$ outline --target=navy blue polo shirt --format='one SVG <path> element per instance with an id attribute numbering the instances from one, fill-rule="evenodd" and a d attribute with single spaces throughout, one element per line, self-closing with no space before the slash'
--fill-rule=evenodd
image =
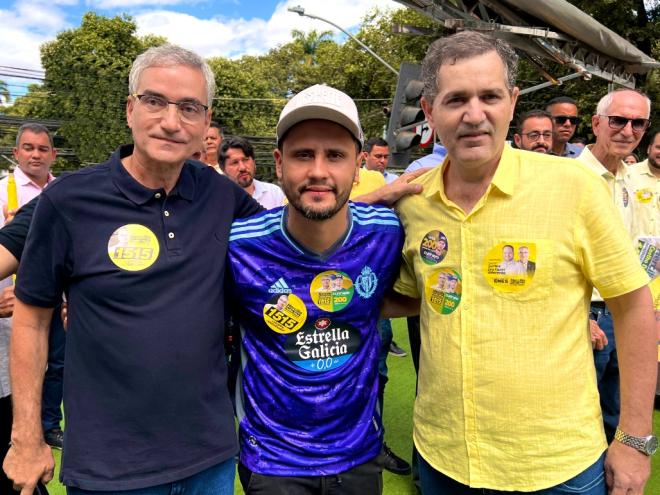
<path id="1" fill-rule="evenodd" d="M 118 149 L 107 162 L 58 179 L 40 195 L 19 269 L 16 296 L 26 304 L 54 308 L 65 291 L 70 302 L 64 381 L 66 424 L 61 480 L 66 485 L 92 490 L 129 490 L 180 480 L 234 456 L 237 451 L 232 408 L 226 384 L 227 375 L 223 345 L 224 330 L 223 283 L 229 231 L 233 220 L 254 214 L 263 209 L 239 187 L 210 167 L 187 161 L 171 193 L 142 186 L 129 175 L 119 160 L 132 153 L 131 145 Z"/>

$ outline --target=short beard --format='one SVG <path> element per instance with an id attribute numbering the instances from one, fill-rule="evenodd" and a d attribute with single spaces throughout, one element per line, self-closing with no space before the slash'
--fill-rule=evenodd
<path id="1" fill-rule="evenodd" d="M 291 190 L 283 184 L 282 185 L 283 190 L 291 206 L 305 218 L 314 221 L 322 221 L 327 220 L 335 216 L 344 206 L 349 199 L 350 189 L 341 194 L 338 194 L 336 188 L 334 189 L 336 200 L 335 205 L 321 210 L 315 209 L 311 207 L 304 207 L 298 197 L 294 199 L 292 197 Z M 300 194 L 300 189 L 304 189 L 304 186 L 296 191 Z"/>
<path id="2" fill-rule="evenodd" d="M 650 167 L 651 168 L 660 169 L 660 162 L 658 162 L 654 160 L 649 156 L 648 159 L 648 163 Z"/>
<path id="3" fill-rule="evenodd" d="M 251 175 L 249 178 L 250 179 L 237 179 L 238 183 L 242 188 L 246 188 L 252 185 L 254 179 Z"/>

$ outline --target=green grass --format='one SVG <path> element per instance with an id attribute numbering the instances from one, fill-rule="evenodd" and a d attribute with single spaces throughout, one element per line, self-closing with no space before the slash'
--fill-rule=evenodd
<path id="1" fill-rule="evenodd" d="M 389 357 L 388 362 L 390 379 L 386 388 L 384 421 L 386 432 L 386 440 L 388 444 L 396 454 L 409 460 L 412 449 L 412 410 L 415 388 L 415 378 L 413 365 L 409 353 L 408 357 L 403 358 Z M 384 495 L 415 495 L 410 476 L 397 476 L 384 471 Z M 652 459 L 652 474 L 645 491 L 646 494 L 660 494 L 660 452 Z M 394 320 L 394 341 L 408 352 L 409 347 L 405 320 Z M 49 493 L 53 495 L 65 495 L 65 490 L 56 480 L 48 484 Z M 654 415 L 654 431 L 660 435 L 660 410 L 655 410 Z M 236 477 L 236 495 L 244 494 Z M 60 463 L 59 451 L 54 451 L 58 468 Z"/>

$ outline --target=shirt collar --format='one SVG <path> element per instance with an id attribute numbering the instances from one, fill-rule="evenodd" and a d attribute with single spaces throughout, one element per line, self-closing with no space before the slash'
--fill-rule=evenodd
<path id="1" fill-rule="evenodd" d="M 24 173 L 20 167 L 16 167 L 14 170 L 14 177 L 17 185 L 22 186 L 26 185 L 31 184 L 40 189 L 44 189 L 37 184 Z M 49 172 L 47 181 L 46 186 L 52 182 L 56 178 Z"/>
<path id="2" fill-rule="evenodd" d="M 519 156 L 518 151 L 505 144 L 495 173 L 491 181 L 491 186 L 486 194 L 494 187 L 506 195 L 511 196 L 515 190 L 519 175 Z M 447 154 L 441 166 L 429 172 L 422 177 L 429 175 L 429 180 L 424 183 L 424 193 L 428 198 L 439 193 L 444 200 L 446 200 L 444 189 L 444 172 L 451 160 Z"/>
<path id="3" fill-rule="evenodd" d="M 577 159 L 588 166 L 595 173 L 604 178 L 610 177 L 611 178 L 621 179 L 627 172 L 627 167 L 624 162 L 621 162 L 622 166 L 618 167 L 616 176 L 607 169 L 602 164 L 593 154 L 591 150 L 594 145 L 590 144 L 585 147 L 580 155 Z"/>
<path id="4" fill-rule="evenodd" d="M 123 166 L 121 160 L 133 154 L 133 145 L 123 145 L 114 152 L 109 161 L 112 179 L 120 191 L 130 200 L 138 205 L 145 204 L 157 194 L 166 195 L 163 188 L 155 189 L 147 188 L 134 179 Z M 192 173 L 193 165 L 186 160 L 182 169 L 178 180 L 174 188 L 170 191 L 169 196 L 179 196 L 188 201 L 192 201 L 195 194 L 195 179 Z"/>

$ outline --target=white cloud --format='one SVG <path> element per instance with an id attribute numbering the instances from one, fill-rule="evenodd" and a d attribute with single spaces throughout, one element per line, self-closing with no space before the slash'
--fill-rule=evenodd
<path id="1" fill-rule="evenodd" d="M 66 15 L 60 6 L 72 0 L 58 0 L 47 2 L 35 0 L 25 0 L 15 3 L 12 9 L 0 10 L 0 65 L 33 69 L 41 69 L 40 58 L 40 45 L 47 41 L 52 40 L 58 32 L 69 27 L 66 20 Z"/>
<path id="2" fill-rule="evenodd" d="M 296 29 L 307 31 L 314 29 L 319 31 L 330 30 L 343 37 L 340 32 L 329 24 L 288 12 L 287 7 L 300 5 L 310 13 L 324 17 L 345 29 L 351 30 L 358 26 L 366 13 L 374 7 L 396 9 L 402 6 L 392 0 L 335 0 L 331 3 L 318 0 L 286 0 L 279 3 L 269 19 L 256 18 L 231 18 L 221 15 L 223 11 L 232 12 L 232 4 L 244 3 L 249 0 L 214 0 L 211 5 L 221 13 L 211 18 L 200 18 L 188 14 L 166 10 L 166 6 L 182 3 L 184 0 L 17 0 L 13 5 L 0 9 L 0 65 L 34 69 L 41 69 L 39 45 L 54 39 L 60 31 L 73 27 L 66 16 L 74 16 L 80 5 L 98 8 L 123 7 L 133 15 L 138 27 L 138 35 L 153 34 L 165 36 L 169 41 L 191 49 L 206 57 L 217 56 L 238 57 L 244 54 L 260 54 L 291 40 L 291 30 Z M 191 0 L 202 5 L 211 0 Z M 155 5 L 163 7 L 154 10 Z"/>
<path id="3" fill-rule="evenodd" d="M 92 8 L 99 9 L 131 8 L 132 9 L 139 7 L 174 5 L 185 3 L 192 3 L 188 0 L 86 0 L 86 5 Z"/>
<path id="4" fill-rule="evenodd" d="M 259 54 L 291 40 L 291 30 L 296 29 L 304 31 L 315 30 L 319 31 L 330 30 L 337 34 L 341 34 L 339 30 L 327 23 L 286 11 L 289 6 L 301 5 L 308 13 L 323 17 L 348 30 L 359 25 L 366 13 L 374 7 L 396 9 L 402 6 L 391 0 L 335 0 L 332 4 L 332 12 L 325 12 L 322 4 L 317 0 L 289 0 L 278 4 L 270 19 L 266 20 L 259 18 L 246 19 L 242 18 L 232 19 L 219 16 L 209 19 L 201 19 L 185 14 L 163 10 L 135 14 L 139 35 L 154 34 L 164 36 L 171 42 L 193 50 L 205 57 L 218 56 L 235 57 L 244 54 Z"/>

